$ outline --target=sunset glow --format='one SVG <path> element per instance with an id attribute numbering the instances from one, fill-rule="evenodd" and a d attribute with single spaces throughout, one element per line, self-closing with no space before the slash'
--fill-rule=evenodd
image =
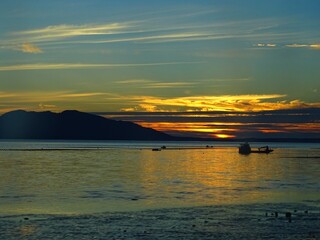
<path id="1" fill-rule="evenodd" d="M 159 239 L 163 240 L 226 239 L 318 239 L 320 222 L 320 35 L 320 0 L 32 0 L 1 0 L 0 19 L 0 239 Z"/>
<path id="2" fill-rule="evenodd" d="M 224 139 L 233 138 L 237 137 L 234 135 L 220 134 L 215 134 L 216 137 L 219 138 Z"/>
<path id="3" fill-rule="evenodd" d="M 184 132 L 187 133 L 202 133 L 204 137 L 211 137 L 211 136 L 219 138 L 233 138 L 237 136 L 237 133 L 246 132 L 246 131 L 259 132 L 266 134 L 279 133 L 287 133 L 294 132 L 309 133 L 320 132 L 320 124 L 317 123 L 313 124 L 306 123 L 294 124 L 268 124 L 268 130 L 264 127 L 267 123 L 254 124 L 246 123 L 235 123 L 201 122 L 194 122 L 190 123 L 186 122 L 146 122 L 138 122 L 137 123 L 145 127 L 148 127 L 171 134 L 175 134 Z"/>
<path id="4" fill-rule="evenodd" d="M 306 3 L 296 2 L 289 7 L 286 1 L 259 2 L 233 0 L 229 3 L 222 1 L 160 1 L 153 3 L 144 0 L 134 1 L 102 1 L 98 0 L 74 2 L 40 1 L 31 0 L 26 3 L 6 0 L 2 2 L 0 28 L 0 114 L 19 109 L 30 111 L 48 111 L 59 112 L 69 109 L 92 113 L 119 120 L 126 120 L 172 134 L 214 138 L 251 136 L 278 137 L 303 136 L 312 138 L 319 134 L 320 84 L 319 32 L 317 27 L 320 23 L 318 2 Z M 152 120 L 143 118 L 141 113 L 147 115 L 154 112 Z M 178 116 L 173 113 L 187 113 Z"/>
<path id="5" fill-rule="evenodd" d="M 234 138 L 257 137 L 271 138 L 281 136 L 311 136 L 316 137 L 320 130 L 320 126 L 318 119 L 319 110 L 302 109 L 300 110 L 289 110 L 258 112 L 234 112 L 230 113 L 220 112 L 187 112 L 183 113 L 175 112 L 143 112 L 137 113 L 131 112 L 130 114 L 126 113 L 117 113 L 103 114 L 104 117 L 120 120 L 132 121 L 142 126 L 152 128 L 172 135 L 183 136 L 199 136 L 209 138 Z"/>

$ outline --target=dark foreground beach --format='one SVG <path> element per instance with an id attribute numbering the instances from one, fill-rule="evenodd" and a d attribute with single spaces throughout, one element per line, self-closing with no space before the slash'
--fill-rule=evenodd
<path id="1" fill-rule="evenodd" d="M 300 239 L 320 239 L 320 207 L 314 202 L 313 206 L 301 204 L 262 204 L 240 205 L 228 205 L 201 207 L 167 209 L 149 210 L 137 212 L 122 212 L 71 216 L 59 215 L 29 215 L 1 216 L 0 221 L 0 233 L 1 239 L 116 239 Z"/>

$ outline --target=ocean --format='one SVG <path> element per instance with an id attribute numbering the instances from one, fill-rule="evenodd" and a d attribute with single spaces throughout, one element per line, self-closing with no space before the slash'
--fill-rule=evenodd
<path id="1" fill-rule="evenodd" d="M 169 211 L 174 217 L 173 208 L 183 212 L 183 209 L 198 209 L 214 207 L 226 213 L 228 208 L 238 206 L 238 210 L 245 206 L 244 210 L 259 209 L 261 217 L 267 215 L 266 209 L 274 209 L 279 206 L 278 210 L 296 207 L 295 211 L 305 212 L 307 208 L 314 209 L 312 216 L 317 219 L 310 225 L 319 224 L 320 184 L 320 144 L 292 143 L 251 143 L 252 148 L 267 145 L 275 150 L 269 154 L 258 154 L 242 155 L 237 152 L 239 143 L 221 142 L 158 142 L 112 141 L 1 141 L 0 146 L 0 225 L 5 226 L 0 231 L 9 239 L 15 239 L 20 234 L 37 240 L 52 222 L 51 216 L 62 216 L 68 219 L 73 219 L 75 224 L 83 215 L 98 218 L 103 214 L 110 216 L 120 216 L 124 218 L 147 211 L 154 211 L 151 216 L 163 211 Z M 51 236 L 57 239 L 67 232 L 58 232 Z M 21 228 L 28 225 L 37 227 L 33 230 Z M 166 146 L 162 151 L 152 151 L 152 148 L 160 148 Z M 44 228 L 39 227 L 43 221 L 47 221 Z M 106 235 L 96 235 L 92 234 L 99 239 Z M 25 223 L 32 220 L 38 224 Z M 216 213 L 217 218 L 225 219 Z M 18 232 L 11 230 L 20 227 Z M 150 239 L 156 235 L 149 235 Z"/>

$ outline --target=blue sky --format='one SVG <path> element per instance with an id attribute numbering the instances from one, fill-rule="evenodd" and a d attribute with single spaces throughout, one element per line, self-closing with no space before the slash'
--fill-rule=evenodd
<path id="1" fill-rule="evenodd" d="M 61 111 L 67 109 L 75 109 L 88 112 L 157 111 L 260 111 L 311 108 L 320 108 L 320 30 L 320 2 L 316 0 L 226 1 L 140 1 L 87 1 L 79 0 L 61 1 L 32 0 L 26 1 L 2 0 L 0 11 L 0 113 L 15 109 Z"/>

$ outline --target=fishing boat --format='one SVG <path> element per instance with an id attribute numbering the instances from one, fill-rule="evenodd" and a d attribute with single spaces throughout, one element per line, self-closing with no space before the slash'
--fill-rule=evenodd
<path id="1" fill-rule="evenodd" d="M 242 154 L 249 155 L 247 154 L 254 153 L 263 153 L 267 154 L 273 151 L 273 149 L 272 149 L 268 146 L 259 147 L 257 150 L 252 150 L 249 144 L 249 143 L 245 142 L 247 143 L 240 144 L 239 149 L 239 153 Z"/>
<path id="2" fill-rule="evenodd" d="M 258 150 L 251 150 L 251 153 L 264 153 L 269 154 L 267 153 L 273 152 L 273 148 L 272 150 L 269 146 L 265 146 L 258 148 Z"/>

